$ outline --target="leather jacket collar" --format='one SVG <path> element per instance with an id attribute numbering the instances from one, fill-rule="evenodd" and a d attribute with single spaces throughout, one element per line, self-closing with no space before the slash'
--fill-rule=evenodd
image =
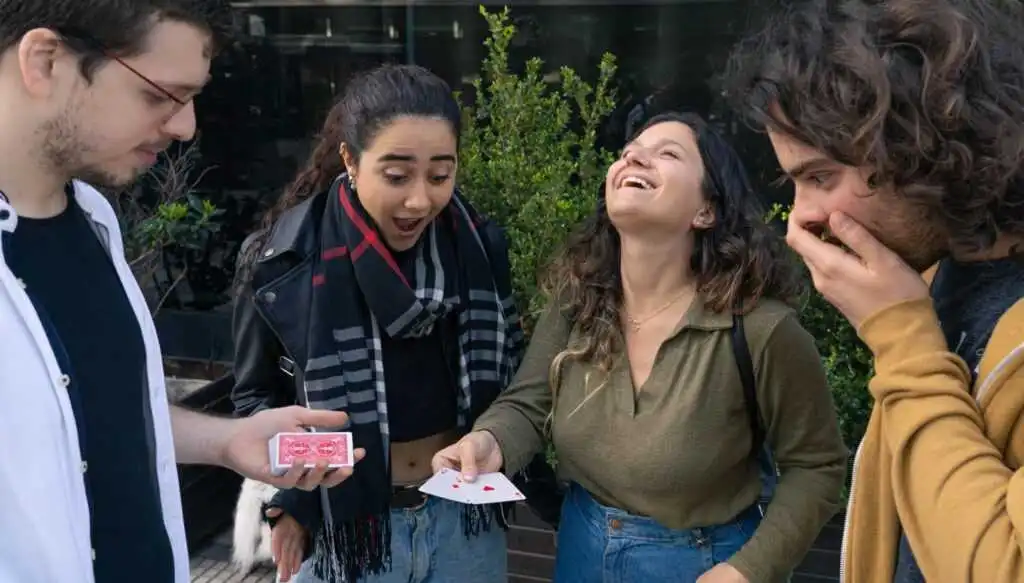
<path id="1" fill-rule="evenodd" d="M 281 215 L 274 225 L 260 253 L 260 257 L 255 260 L 257 264 L 272 262 L 286 254 L 293 254 L 300 260 L 316 252 L 318 246 L 320 223 L 325 206 L 327 195 L 326 191 L 309 198 Z"/>

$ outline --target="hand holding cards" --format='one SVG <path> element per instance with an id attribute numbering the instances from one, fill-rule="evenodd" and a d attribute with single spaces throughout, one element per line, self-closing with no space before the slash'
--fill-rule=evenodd
<path id="1" fill-rule="evenodd" d="M 284 475 L 296 460 L 304 460 L 306 468 L 312 468 L 324 461 L 329 469 L 352 467 L 354 462 L 352 435 L 348 432 L 314 433 L 298 432 L 296 433 L 279 433 L 269 440 L 269 457 L 271 461 L 271 471 L 276 475 Z"/>
<path id="2" fill-rule="evenodd" d="M 526 500 L 525 496 L 520 492 L 504 474 L 497 472 L 478 475 L 472 482 L 468 482 L 463 479 L 461 473 L 455 470 L 444 468 L 439 471 L 419 488 L 419 492 L 466 504 L 490 504 Z"/>

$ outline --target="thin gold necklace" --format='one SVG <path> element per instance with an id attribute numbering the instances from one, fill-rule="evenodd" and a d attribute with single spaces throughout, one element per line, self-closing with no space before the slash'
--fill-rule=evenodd
<path id="1" fill-rule="evenodd" d="M 628 323 L 634 332 L 638 332 L 643 324 L 664 311 L 676 303 L 692 290 L 687 289 L 682 292 L 665 304 L 653 312 L 640 319 L 635 318 L 628 314 L 626 315 Z"/>

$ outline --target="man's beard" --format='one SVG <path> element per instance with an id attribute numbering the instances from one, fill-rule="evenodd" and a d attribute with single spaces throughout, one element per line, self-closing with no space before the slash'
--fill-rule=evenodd
<path id="1" fill-rule="evenodd" d="M 928 217 L 922 216 L 913 220 L 899 221 L 904 224 L 875 233 L 875 237 L 885 246 L 900 257 L 906 264 L 919 273 L 924 272 L 948 255 L 948 246 L 940 230 L 933 227 L 933 223 Z"/>
<path id="2" fill-rule="evenodd" d="M 47 162 L 53 170 L 67 177 L 81 180 L 91 185 L 102 188 L 119 189 L 129 186 L 135 182 L 142 172 L 129 176 L 119 176 L 94 164 L 90 164 L 86 161 L 95 149 L 90 145 L 92 141 L 84 135 L 79 126 L 74 120 L 73 111 L 67 109 L 61 115 L 43 126 L 43 153 Z"/>

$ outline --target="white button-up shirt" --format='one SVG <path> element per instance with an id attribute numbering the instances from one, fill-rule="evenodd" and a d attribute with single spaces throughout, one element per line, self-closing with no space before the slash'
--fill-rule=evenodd
<path id="1" fill-rule="evenodd" d="M 84 483 L 85 462 L 81 459 L 76 422 L 66 389 L 66 375 L 61 371 L 44 329 L 22 283 L 10 272 L 0 244 L 0 444 L 0 500 L 4 503 L 0 542 L 0 583 L 94 583 L 89 511 Z M 146 349 L 148 387 L 138 388 L 149 391 L 154 427 L 156 460 L 163 516 L 173 551 L 176 583 L 189 582 L 189 566 L 179 486 L 160 348 L 152 318 L 141 291 L 125 259 L 122 238 L 114 211 L 102 194 L 78 180 L 73 185 L 78 204 L 90 218 L 101 241 L 107 249 L 139 321 Z M 11 205 L 0 196 L 0 232 L 14 232 L 19 218 Z M 69 282 L 69 294 L 75 287 L 89 282 Z M 125 439 L 144 439 L 144 436 L 125 435 Z"/>

